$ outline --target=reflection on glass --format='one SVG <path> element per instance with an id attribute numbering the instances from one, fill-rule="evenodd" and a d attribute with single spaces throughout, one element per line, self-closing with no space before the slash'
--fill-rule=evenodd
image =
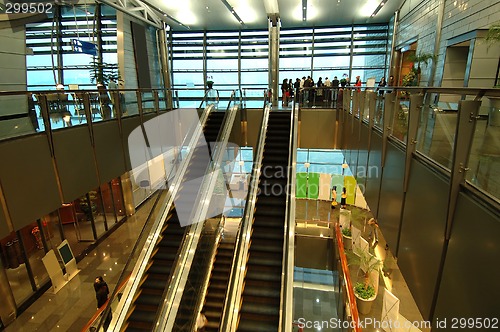
<path id="1" fill-rule="evenodd" d="M 154 113 L 156 112 L 155 107 L 155 102 L 153 94 L 151 91 L 147 91 L 149 92 L 140 92 L 141 94 L 143 114 L 150 113 Z"/>
<path id="2" fill-rule="evenodd" d="M 383 127 L 383 121 L 384 113 L 385 101 L 383 93 L 377 95 L 374 117 L 374 126 L 375 126 L 382 129 Z"/>
<path id="3" fill-rule="evenodd" d="M 466 179 L 474 185 L 487 192 L 498 199 L 500 198 L 500 146 L 498 143 L 500 136 L 500 104 L 496 99 L 492 99 L 491 105 L 481 107 L 480 112 L 483 117 L 477 120 L 468 166 L 470 169 L 466 174 Z M 482 104 L 485 105 L 484 99 Z"/>
<path id="4" fill-rule="evenodd" d="M 25 254 L 28 259 L 31 270 L 33 275 L 33 279 L 36 287 L 38 288 L 46 282 L 49 278 L 47 271 L 44 266 L 42 260 L 45 254 L 45 252 L 42 237 L 43 237 L 42 232 L 38 226 L 36 222 L 21 229 L 19 232 L 22 238 L 22 242 L 24 247 Z M 28 285 L 23 286 L 21 287 L 27 287 Z"/>
<path id="5" fill-rule="evenodd" d="M 108 229 L 105 210 L 104 211 L 103 203 L 99 189 L 94 190 L 88 193 L 88 198 L 90 199 L 92 208 L 93 209 L 92 213 L 92 217 L 94 222 L 98 238 L 104 234 Z"/>
<path id="6" fill-rule="evenodd" d="M 10 235 L 0 240 L 2 264 L 5 268 L 7 277 L 17 305 L 21 304 L 26 299 L 30 296 L 33 292 L 27 271 L 25 257 L 22 251 L 21 244 L 15 232 L 12 232 Z"/>
<path id="7" fill-rule="evenodd" d="M 92 227 L 91 216 L 89 210 L 86 196 L 85 195 L 73 202 L 63 204 L 58 210 L 60 220 L 63 228 L 64 236 L 68 241 L 75 255 L 77 256 L 88 246 L 83 242 L 92 242 L 94 238 Z"/>
<path id="8" fill-rule="evenodd" d="M 394 113 L 393 123 L 392 130 L 392 135 L 399 140 L 404 143 L 406 143 L 407 132 L 408 128 L 409 100 L 409 96 L 406 95 L 397 100 L 396 105 L 396 109 Z"/>
<path id="9" fill-rule="evenodd" d="M 43 230 L 43 233 L 45 237 L 45 241 L 47 246 L 47 250 L 51 249 L 56 250 L 59 245 L 61 244 L 62 240 L 61 235 L 61 231 L 59 219 L 59 214 L 55 211 L 41 218 L 41 222 Z"/>
<path id="10" fill-rule="evenodd" d="M 417 150 L 432 159 L 446 168 L 451 170 L 453 149 L 455 137 L 455 133 L 457 122 L 457 112 L 453 111 L 445 111 L 433 106 L 423 107 L 421 120 L 419 126 L 419 132 L 417 142 Z"/>
<path id="11" fill-rule="evenodd" d="M 111 180 L 111 184 L 112 192 L 111 192 L 114 204 L 114 209 L 116 214 L 117 220 L 118 222 L 126 216 L 126 212 L 124 204 L 122 191 L 121 182 L 119 178 L 118 178 Z"/>

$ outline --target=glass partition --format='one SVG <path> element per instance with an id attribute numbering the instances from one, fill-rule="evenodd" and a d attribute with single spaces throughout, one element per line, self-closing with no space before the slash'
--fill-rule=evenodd
<path id="1" fill-rule="evenodd" d="M 424 105 L 421 116 L 419 127 L 419 133 L 417 146 L 417 150 L 435 161 L 447 169 L 451 169 L 452 165 L 453 152 L 458 115 L 457 110 L 445 110 L 435 105 Z M 400 107 L 400 112 L 396 114 L 395 121 L 397 124 L 407 124 L 407 112 L 401 111 L 407 109 L 407 106 Z M 401 129 L 403 125 L 399 126 L 400 134 L 407 133 Z M 399 139 L 406 139 L 406 136 Z M 395 130 L 398 125 L 394 125 Z"/>
<path id="2" fill-rule="evenodd" d="M 29 264 L 34 283 L 36 288 L 39 289 L 43 284 L 49 280 L 49 275 L 42 261 L 42 259 L 45 255 L 43 232 L 36 222 L 35 222 L 19 230 L 19 233 L 21 237 L 25 255 Z M 26 285 L 22 286 L 26 288 Z"/>
<path id="3" fill-rule="evenodd" d="M 12 232 L 10 235 L 0 240 L 3 266 L 5 267 L 7 277 L 16 302 L 18 306 L 28 298 L 34 291 L 28 272 L 27 267 L 26 256 L 23 250 L 21 242 L 18 237 L 18 233 Z M 33 227 L 35 227 L 37 223 L 33 223 Z"/>
<path id="4" fill-rule="evenodd" d="M 392 133 L 391 131 L 392 136 L 396 138 L 400 141 L 406 144 L 407 138 L 408 125 L 409 113 L 409 94 L 403 94 L 396 98 L 395 107 L 393 112 L 392 127 Z"/>
<path id="5" fill-rule="evenodd" d="M 498 200 L 500 197 L 500 145 L 498 141 L 500 137 L 500 99 L 494 98 L 484 98 L 482 104 L 476 124 L 468 165 L 469 170 L 466 174 L 466 180 L 480 189 L 489 193 Z"/>

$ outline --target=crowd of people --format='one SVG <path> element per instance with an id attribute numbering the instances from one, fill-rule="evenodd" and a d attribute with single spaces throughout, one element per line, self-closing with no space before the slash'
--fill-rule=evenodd
<path id="1" fill-rule="evenodd" d="M 294 82 L 293 79 L 284 79 L 281 84 L 282 106 L 287 107 L 291 101 L 295 100 L 297 102 L 307 105 L 311 105 L 328 101 L 338 101 L 340 93 L 345 87 L 351 86 L 350 78 L 345 75 L 339 80 L 336 75 L 331 81 L 327 76 L 323 82 L 322 76 L 315 82 L 311 76 L 296 78 Z M 378 93 L 382 96 L 384 94 L 384 90 L 379 88 L 384 88 L 388 86 L 393 86 L 394 81 L 394 77 L 390 76 L 389 82 L 386 82 L 385 77 L 382 77 L 378 83 L 377 88 Z M 362 82 L 360 76 L 356 76 L 356 79 L 354 85 L 357 91 L 361 91 Z"/>

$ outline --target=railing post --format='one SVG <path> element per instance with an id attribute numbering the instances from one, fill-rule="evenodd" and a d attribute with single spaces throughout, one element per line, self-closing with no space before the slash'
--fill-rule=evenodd
<path id="1" fill-rule="evenodd" d="M 376 103 L 377 93 L 373 91 L 367 91 L 366 93 L 366 97 L 365 97 L 368 101 L 369 130 L 368 139 L 368 149 L 370 149 L 371 145 L 371 140 L 372 132 L 374 125 L 374 119 L 375 115 Z"/>
<path id="2" fill-rule="evenodd" d="M 419 94 L 417 95 L 411 95 L 410 98 L 409 116 L 407 136 L 406 149 L 405 173 L 404 178 L 404 192 L 408 191 L 407 190 L 409 179 L 412 154 L 416 151 L 417 135 L 418 127 L 420 116 L 420 112 L 422 108 L 423 102 L 423 94 Z"/>
<path id="3" fill-rule="evenodd" d="M 346 110 L 348 114 L 349 113 L 351 109 L 351 90 L 346 88 L 344 88 L 342 92 L 343 92 L 343 104 L 344 110 Z"/>
<path id="4" fill-rule="evenodd" d="M 352 112 L 354 118 L 357 115 L 359 115 L 359 105 L 360 93 L 357 89 L 352 91 Z"/>
<path id="5" fill-rule="evenodd" d="M 473 139 L 475 127 L 479 110 L 481 104 L 481 100 L 463 100 L 459 102 L 458 111 L 457 128 L 456 128 L 450 184 L 448 208 L 445 238 L 447 241 L 450 237 L 460 186 L 465 180 L 466 172 L 469 170 L 468 165 L 469 157 Z"/>
<path id="6" fill-rule="evenodd" d="M 153 90 L 154 103 L 155 113 L 158 114 L 159 114 L 160 111 L 159 96 L 158 90 Z"/>
<path id="7" fill-rule="evenodd" d="M 392 130 L 392 121 L 391 123 L 392 116 L 392 112 L 394 108 L 395 94 L 394 92 L 390 92 L 385 94 L 384 98 L 385 98 L 384 108 L 383 123 L 383 130 L 382 153 L 382 164 L 381 162 L 382 168 L 385 164 L 385 161 L 387 148 L 387 144 L 388 138 Z"/>
<path id="8" fill-rule="evenodd" d="M 136 93 L 138 109 L 140 117 L 142 118 L 143 114 L 142 96 L 142 92 L 139 90 L 137 90 Z"/>

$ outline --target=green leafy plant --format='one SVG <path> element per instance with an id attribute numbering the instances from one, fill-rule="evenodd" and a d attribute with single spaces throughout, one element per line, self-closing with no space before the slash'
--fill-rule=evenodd
<path id="1" fill-rule="evenodd" d="M 111 80 L 117 82 L 121 81 L 121 77 L 118 68 L 118 64 L 109 64 L 104 62 L 100 62 L 94 57 L 90 64 L 91 67 L 90 72 L 90 78 L 92 83 L 101 84 L 107 87 Z"/>
<path id="2" fill-rule="evenodd" d="M 418 75 L 415 69 L 416 68 L 412 68 L 409 73 L 404 76 L 402 82 L 402 86 L 415 86 L 418 84 L 417 79 Z"/>
<path id="3" fill-rule="evenodd" d="M 371 298 L 375 296 L 375 289 L 373 286 L 369 285 L 366 287 L 364 283 L 358 282 L 354 287 L 354 292 L 361 298 L 366 300 Z"/>
<path id="4" fill-rule="evenodd" d="M 486 36 L 486 40 L 490 45 L 500 41 L 500 21 L 498 22 L 497 22 L 491 26 L 490 27 Z"/>
<path id="5" fill-rule="evenodd" d="M 435 60 L 436 56 L 430 53 L 426 53 L 420 52 L 418 54 L 414 53 L 408 56 L 408 60 L 412 62 L 413 62 L 413 67 L 415 68 L 416 72 L 417 75 L 421 73 L 421 64 L 429 65 L 428 64 L 429 60 Z"/>
<path id="6" fill-rule="evenodd" d="M 367 300 L 361 294 L 367 294 L 370 292 L 369 287 L 373 288 L 373 293 L 371 297 L 375 295 L 374 286 L 370 282 L 370 274 L 375 271 L 380 272 L 380 267 L 382 266 L 382 262 L 378 259 L 371 253 L 368 251 L 362 251 L 357 254 L 353 252 L 346 252 L 348 263 L 350 265 L 360 265 L 360 270 L 363 274 L 362 275 L 363 281 L 358 283 L 362 286 L 358 287 L 363 289 L 362 293 L 358 292 L 356 289 L 357 283 L 354 289 L 355 293 L 362 298 Z"/>
<path id="7" fill-rule="evenodd" d="M 352 235 L 351 229 L 349 228 L 342 228 L 342 234 L 347 237 L 351 237 Z"/>

